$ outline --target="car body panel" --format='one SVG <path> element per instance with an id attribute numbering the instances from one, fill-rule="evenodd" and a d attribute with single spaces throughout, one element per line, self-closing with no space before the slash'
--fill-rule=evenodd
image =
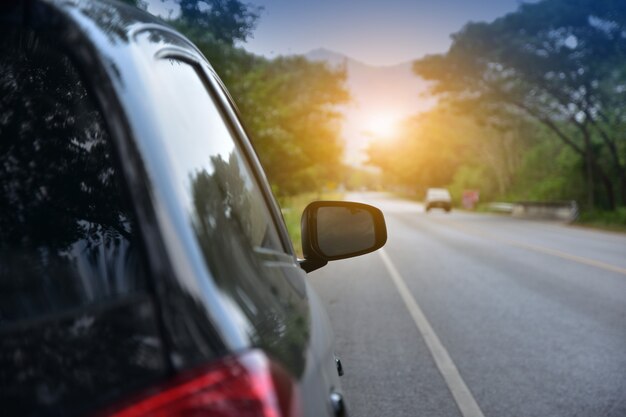
<path id="1" fill-rule="evenodd" d="M 286 367 L 297 381 L 302 392 L 305 416 L 331 415 L 330 392 L 340 390 L 334 363 L 333 338 L 328 319 L 319 300 L 314 296 L 296 259 L 279 211 L 255 154 L 214 72 L 202 54 L 186 39 L 154 18 L 126 6 L 107 2 L 62 2 L 34 3 L 34 7 L 41 15 L 42 22 L 52 16 L 62 44 L 71 45 L 72 57 L 100 104 L 123 167 L 124 175 L 137 212 L 150 266 L 157 303 L 153 310 L 161 318 L 152 330 L 156 338 L 162 336 L 168 363 L 162 370 L 183 370 L 233 352 L 243 351 L 259 345 L 274 359 Z M 160 104 L 166 97 L 159 93 L 159 79 L 154 77 L 153 60 L 174 57 L 193 65 L 202 75 L 213 98 L 217 102 L 263 190 L 264 198 L 284 246 L 284 252 L 267 252 L 259 255 L 264 266 L 274 278 L 273 290 L 278 292 L 277 300 L 290 300 L 290 305 L 276 306 L 286 320 L 277 327 L 284 333 L 264 343 L 236 323 L 237 307 L 228 302 L 207 265 L 180 202 L 180 194 L 169 173 L 171 161 L 164 145 L 169 138 L 163 136 L 169 121 Z M 289 313 L 297 310 L 303 313 L 299 320 Z M 60 13 L 58 17 L 49 13 L 53 10 Z"/>

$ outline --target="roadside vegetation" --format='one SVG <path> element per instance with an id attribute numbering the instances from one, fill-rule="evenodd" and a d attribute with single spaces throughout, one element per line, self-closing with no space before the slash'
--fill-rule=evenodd
<path id="1" fill-rule="evenodd" d="M 335 107 L 349 100 L 349 95 L 344 87 L 345 73 L 342 69 L 330 69 L 322 63 L 311 62 L 300 56 L 292 56 L 269 59 L 249 53 L 237 45 L 252 36 L 262 9 L 238 0 L 171 0 L 162 3 L 169 13 L 160 17 L 186 35 L 206 56 L 232 95 L 246 129 L 261 161 L 276 196 L 280 198 L 317 191 L 336 183 L 343 174 L 343 142 L 339 135 L 340 116 Z M 127 0 L 132 4 L 151 11 L 148 3 L 141 0 Z"/>
<path id="2" fill-rule="evenodd" d="M 576 223 L 580 225 L 585 226 L 619 232 L 626 232 L 626 207 L 621 207 L 613 211 L 603 211 L 599 210 L 582 212 Z"/>
<path id="3" fill-rule="evenodd" d="M 626 202 L 626 2 L 610 0 L 544 0 L 538 2 L 522 3 L 517 11 L 488 23 L 469 23 L 453 36 L 452 46 L 446 54 L 426 56 L 414 63 L 414 73 L 431 82 L 431 93 L 439 97 L 438 105 L 430 111 L 407 120 L 392 141 L 377 141 L 368 149 L 371 163 L 381 168 L 385 183 L 422 195 L 425 187 L 448 187 L 458 199 L 464 189 L 480 190 L 482 201 L 557 200 L 576 200 L 583 209 L 582 221 L 626 224 L 623 212 Z"/>
<path id="4" fill-rule="evenodd" d="M 261 9 L 238 0 L 173 0 L 167 3 L 171 9 L 168 17 L 160 16 L 194 42 L 208 59 L 226 86 L 240 112 L 240 116 L 269 180 L 274 194 L 278 200 L 297 254 L 302 257 L 300 226 L 301 214 L 308 203 L 316 199 L 341 199 L 341 193 L 332 192 L 346 176 L 346 169 L 342 162 L 343 154 L 343 142 L 339 135 L 340 116 L 335 107 L 349 100 L 349 95 L 344 87 L 345 73 L 342 69 L 330 69 L 322 63 L 311 62 L 300 56 L 281 57 L 269 59 L 249 53 L 236 45 L 251 36 L 258 21 Z M 146 2 L 130 0 L 132 4 L 142 8 L 149 8 Z M 331 190 L 324 193 L 320 190 Z"/>
<path id="5" fill-rule="evenodd" d="M 414 62 L 414 73 L 431 83 L 430 93 L 439 99 L 435 108 L 404 121 L 394 137 L 372 142 L 368 152 L 370 164 L 381 169 L 380 179 L 365 170 L 346 168 L 342 163 L 343 151 L 338 107 L 350 99 L 345 87 L 346 71 L 294 56 L 269 59 L 251 54 L 237 46 L 252 35 L 262 10 L 239 0 L 170 0 L 171 13 L 164 18 L 200 47 L 232 94 L 276 196 L 288 213 L 300 194 L 336 189 L 340 183 L 349 189 L 387 189 L 422 197 L 426 187 L 448 187 L 459 204 L 463 190 L 479 190 L 481 201 L 537 201 L 576 200 L 582 209 L 581 222 L 625 224 L 621 213 L 626 205 L 626 2 L 614 0 L 545 0 L 520 4 L 518 10 L 489 23 L 469 23 L 453 36 L 453 44 L 445 54 L 427 56 Z M 149 8 L 143 1 L 128 0 L 140 7 Z"/>

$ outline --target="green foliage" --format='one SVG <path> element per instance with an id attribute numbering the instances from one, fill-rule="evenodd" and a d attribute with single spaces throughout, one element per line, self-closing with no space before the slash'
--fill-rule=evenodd
<path id="1" fill-rule="evenodd" d="M 613 211 L 602 211 L 600 210 L 588 211 L 581 213 L 579 217 L 576 221 L 577 224 L 585 225 L 610 230 L 626 232 L 626 207 L 621 207 Z"/>
<path id="2" fill-rule="evenodd" d="M 495 185 L 488 175 L 485 172 L 485 168 L 480 165 L 462 165 L 455 173 L 452 183 L 448 187 L 451 194 L 456 205 L 461 204 L 461 197 L 464 190 L 479 190 L 481 200 L 488 200 L 495 199 L 494 193 Z"/>
<path id="3" fill-rule="evenodd" d="M 511 191 L 507 195 L 509 200 L 530 201 L 573 200 L 580 201 L 584 199 L 584 179 L 581 169 L 581 163 L 573 151 L 567 148 L 563 148 L 553 141 L 541 141 L 524 154 L 523 162 Z"/>
<path id="4" fill-rule="evenodd" d="M 482 125 L 472 118 L 461 115 L 446 105 L 440 105 L 432 110 L 406 121 L 401 128 L 399 133 L 393 140 L 373 143 L 368 152 L 370 163 L 381 168 L 385 183 L 398 186 L 406 192 L 422 195 L 427 187 L 446 187 L 451 189 L 453 196 L 460 198 L 464 189 L 479 189 L 484 198 L 494 198 L 510 191 L 523 158 L 524 150 L 531 145 L 535 129 L 523 121 L 518 121 L 516 133 L 504 132 L 491 126 Z"/>
<path id="5" fill-rule="evenodd" d="M 586 204 L 591 208 L 597 203 L 608 208 L 615 208 L 616 196 L 626 205 L 626 155 L 625 151 L 626 99 L 626 45 L 623 35 L 626 30 L 626 2 L 607 0 L 545 0 L 534 3 L 523 3 L 517 11 L 489 23 L 469 23 L 453 37 L 453 44 L 446 54 L 425 57 L 414 64 L 415 73 L 434 82 L 433 91 L 457 109 L 478 122 L 504 131 L 517 129 L 509 122 L 525 117 L 546 128 L 561 147 L 570 149 L 582 163 L 582 169 L 585 175 Z"/>
<path id="6" fill-rule="evenodd" d="M 177 3 L 180 8 L 180 15 L 177 20 L 188 27 L 193 28 L 197 32 L 210 32 L 216 40 L 232 45 L 236 41 L 244 41 L 250 37 L 258 19 L 261 8 L 246 4 L 238 0 L 178 0 Z"/>
<path id="7" fill-rule="evenodd" d="M 575 152 L 550 139 L 549 132 L 534 121 L 510 115 L 506 122 L 516 129 L 498 129 L 491 125 L 478 123 L 475 119 L 455 112 L 443 104 L 406 122 L 400 134 L 392 141 L 374 143 L 369 150 L 370 162 L 381 168 L 385 182 L 420 198 L 427 187 L 444 187 L 449 189 L 456 204 L 460 204 L 463 190 L 480 190 L 481 201 L 518 201 L 575 200 L 580 201 L 584 199 L 584 173 L 582 161 Z"/>
<path id="8" fill-rule="evenodd" d="M 240 117 L 252 141 L 276 195 L 292 195 L 321 189 L 341 179 L 343 168 L 341 163 L 343 144 L 338 136 L 340 115 L 335 109 L 336 105 L 346 102 L 349 98 L 344 86 L 345 72 L 341 70 L 332 70 L 322 63 L 313 63 L 300 56 L 282 57 L 270 60 L 249 53 L 233 45 L 237 41 L 241 41 L 249 37 L 256 24 L 260 9 L 236 0 L 213 0 L 200 2 L 196 0 L 178 0 L 181 12 L 169 22 L 196 44 L 207 58 L 227 87 L 240 111 Z"/>
<path id="9" fill-rule="evenodd" d="M 301 57 L 282 57 L 271 61 L 259 59 L 255 66 L 229 87 L 241 111 L 242 116 L 268 176 L 281 195 L 290 195 L 321 189 L 330 182 L 336 182 L 341 175 L 341 161 L 343 146 L 338 135 L 340 116 L 333 107 L 348 100 L 348 96 L 343 86 L 345 73 L 329 70 L 323 63 L 312 63 Z"/>

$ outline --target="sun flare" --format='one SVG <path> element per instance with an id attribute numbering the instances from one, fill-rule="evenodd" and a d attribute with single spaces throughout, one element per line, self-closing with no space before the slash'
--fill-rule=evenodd
<path id="1" fill-rule="evenodd" d="M 376 138 L 389 138 L 393 136 L 396 131 L 397 119 L 391 115 L 387 114 L 376 114 L 369 118 L 366 122 L 366 131 L 372 135 Z"/>

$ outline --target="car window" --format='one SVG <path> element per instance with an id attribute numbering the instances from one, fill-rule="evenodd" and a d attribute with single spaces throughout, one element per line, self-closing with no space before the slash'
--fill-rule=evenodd
<path id="1" fill-rule="evenodd" d="M 167 139 L 165 145 L 169 153 L 170 173 L 179 189 L 179 203 L 185 207 L 187 216 L 212 277 L 223 292 L 224 298 L 233 314 L 250 336 L 252 343 L 274 351 L 277 356 L 285 359 L 302 354 L 304 347 L 293 348 L 307 344 L 308 308 L 306 302 L 306 292 L 300 268 L 294 264 L 292 255 L 285 251 L 272 217 L 254 173 L 229 126 L 204 81 L 204 75 L 191 64 L 175 59 L 161 59 L 156 62 L 154 68 L 159 77 L 159 106 L 168 121 L 163 127 Z"/>
<path id="2" fill-rule="evenodd" d="M 70 59 L 33 32 L 3 29 L 0 44 L 0 178 L 0 395 L 3 411 L 11 415 L 35 415 L 40 407 L 70 415 L 89 409 L 104 398 L 163 372 L 162 355 L 148 290 L 147 275 L 137 226 L 125 194 L 108 133 L 101 114 Z"/>
<path id="3" fill-rule="evenodd" d="M 163 133 L 169 138 L 166 145 L 172 158 L 171 170 L 185 191 L 181 196 L 194 226 L 198 232 L 214 233 L 220 227 L 228 227 L 231 232 L 243 235 L 251 248 L 261 248 L 283 251 L 283 247 L 260 188 L 243 154 L 236 144 L 222 115 L 193 67 L 179 60 L 167 59 L 158 61 L 157 70 L 162 76 L 164 90 L 172 87 L 172 93 L 168 97 L 171 102 L 167 103 L 168 116 L 172 122 L 164 126 L 172 130 Z"/>

